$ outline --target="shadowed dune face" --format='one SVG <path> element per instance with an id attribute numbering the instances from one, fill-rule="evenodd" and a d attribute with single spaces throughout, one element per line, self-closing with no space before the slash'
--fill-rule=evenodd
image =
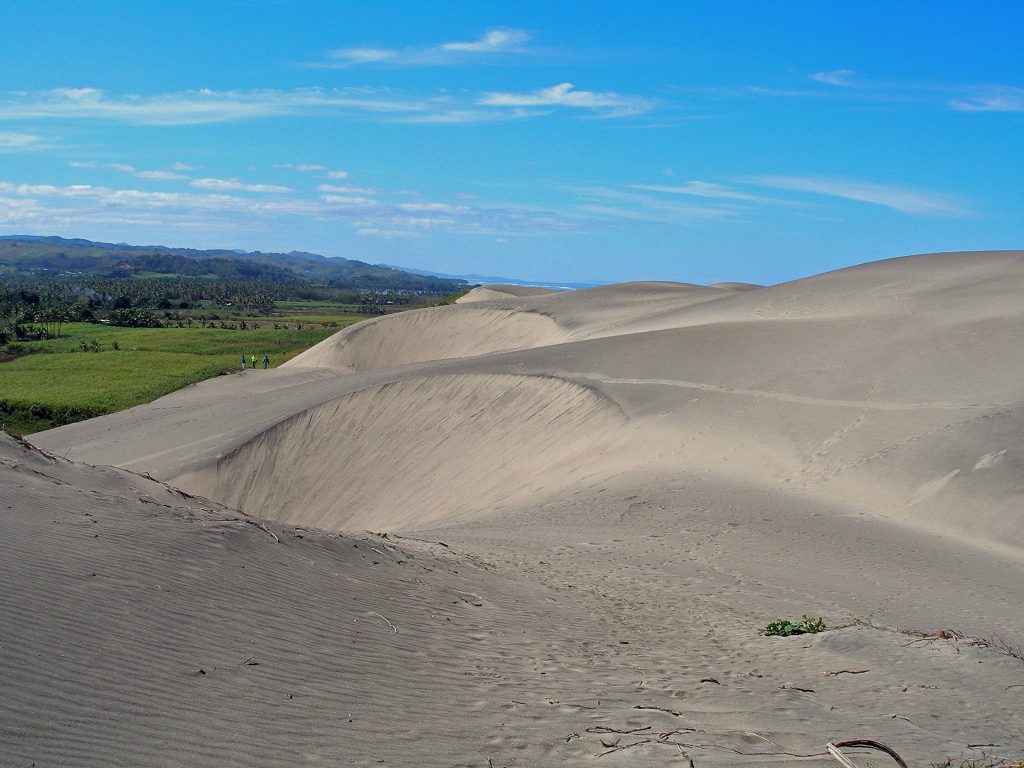
<path id="1" fill-rule="evenodd" d="M 215 467 L 176 480 L 179 486 L 247 511 L 286 522 L 334 530 L 393 529 L 499 509 L 503 504 L 557 491 L 586 473 L 586 464 L 610 449 L 625 418 L 614 402 L 582 386 L 552 377 L 470 375 L 417 377 L 362 390 L 307 410 L 269 429 L 220 460 Z"/>
<path id="2" fill-rule="evenodd" d="M 553 319 L 539 314 L 505 309 L 470 307 L 442 307 L 388 316 L 357 324 L 334 335 L 287 362 L 282 367 L 319 367 L 351 372 L 394 367 L 423 361 L 467 357 L 514 349 L 547 345 L 563 340 L 565 335 Z"/>

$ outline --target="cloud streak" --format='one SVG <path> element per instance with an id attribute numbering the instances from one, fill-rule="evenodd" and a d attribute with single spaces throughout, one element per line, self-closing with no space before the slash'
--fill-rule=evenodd
<path id="1" fill-rule="evenodd" d="M 264 184 L 247 184 L 235 179 L 202 178 L 190 180 L 190 186 L 202 189 L 218 191 L 243 191 L 261 193 L 283 193 L 292 191 L 289 187 Z"/>
<path id="2" fill-rule="evenodd" d="M 490 92 L 483 95 L 476 103 L 487 106 L 520 108 L 537 107 L 560 107 L 593 111 L 607 117 L 623 117 L 641 114 L 650 110 L 654 105 L 652 101 L 638 96 L 626 96 L 611 92 L 602 93 L 576 89 L 572 83 L 566 82 L 546 88 L 526 93 Z"/>
<path id="3" fill-rule="evenodd" d="M 965 205 L 952 196 L 880 183 L 821 177 L 793 176 L 757 176 L 745 178 L 746 183 L 758 186 L 837 198 L 881 206 L 907 214 L 940 217 L 962 217 L 970 214 Z"/>
<path id="4" fill-rule="evenodd" d="M 27 151 L 35 149 L 41 148 L 43 140 L 42 137 L 32 134 L 7 131 L 0 131 L 0 153 L 7 153 Z"/>
<path id="5" fill-rule="evenodd" d="M 1005 86 L 999 87 L 990 87 L 983 89 L 971 96 L 952 100 L 948 104 L 955 110 L 965 112 L 1024 112 L 1024 88 Z"/>
<path id="6" fill-rule="evenodd" d="M 433 66 L 448 65 L 472 62 L 476 63 L 500 55 L 530 53 L 525 44 L 530 40 L 529 34 L 521 29 L 500 27 L 489 29 L 477 40 L 447 42 L 431 46 L 398 48 L 368 47 L 348 47 L 329 52 L 330 62 L 314 62 L 306 65 L 313 68 L 344 68 L 371 65 L 383 65 L 395 67 Z"/>
<path id="7" fill-rule="evenodd" d="M 396 99 L 390 92 L 360 88 L 331 89 L 307 88 L 287 91 L 270 89 L 218 91 L 203 89 L 147 96 L 135 95 L 116 96 L 93 88 L 60 88 L 42 92 L 7 94 L 0 98 L 0 120 L 56 120 L 87 119 L 157 126 L 195 125 L 322 112 L 414 113 L 429 108 L 424 101 Z"/>
<path id="8" fill-rule="evenodd" d="M 354 194 L 321 194 L 316 197 L 300 197 L 295 193 L 285 194 L 267 185 L 253 185 L 226 179 L 197 179 L 192 189 L 209 191 L 162 192 L 78 184 L 65 185 L 0 183 L 0 222 L 10 226 L 30 226 L 50 230 L 83 223 L 214 229 L 220 231 L 247 231 L 259 227 L 279 226 L 282 217 L 298 217 L 314 221 L 334 221 L 349 225 L 354 233 L 367 237 L 392 238 L 426 237 L 435 232 L 508 236 L 546 232 L 564 232 L 580 230 L 584 224 L 578 217 L 553 210 L 513 205 L 453 204 L 426 200 L 411 202 L 399 190 L 376 197 Z M 233 193 L 254 191 L 266 193 L 253 197 Z"/>
<path id="9" fill-rule="evenodd" d="M 836 69 L 838 70 L 823 71 L 812 74 L 810 77 L 814 81 L 829 85 L 844 87 L 851 87 L 853 84 L 852 79 L 856 74 L 856 70 L 846 69 Z"/>

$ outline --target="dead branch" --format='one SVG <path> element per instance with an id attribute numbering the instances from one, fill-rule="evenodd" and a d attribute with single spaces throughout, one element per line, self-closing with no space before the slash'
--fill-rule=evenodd
<path id="1" fill-rule="evenodd" d="M 379 613 L 370 611 L 369 615 L 378 617 L 385 621 L 385 622 L 393 631 L 396 635 L 398 632 L 398 628 L 389 621 L 386 617 Z"/>
<path id="2" fill-rule="evenodd" d="M 838 742 L 831 742 L 826 745 L 827 752 L 838 762 L 846 768 L 856 768 L 855 764 L 840 751 L 841 748 L 848 747 L 860 747 L 877 750 L 883 752 L 893 758 L 901 768 L 909 768 L 904 761 L 892 748 L 880 742 L 866 739 L 856 739 Z"/>
<path id="3" fill-rule="evenodd" d="M 245 518 L 244 521 L 262 530 L 271 536 L 275 541 L 275 542 L 280 543 L 279 537 L 264 524 L 258 521 L 247 518 Z"/>
<path id="4" fill-rule="evenodd" d="M 869 672 L 871 671 L 869 669 L 855 670 L 845 669 L 841 669 L 843 670 L 830 671 L 822 673 L 824 677 L 832 677 L 837 676 L 841 674 L 857 675 Z"/>
<path id="5" fill-rule="evenodd" d="M 604 726 L 593 726 L 586 729 L 587 732 L 592 733 L 617 734 L 631 734 L 650 730 L 652 726 L 647 726 L 630 729 L 620 729 Z"/>
<path id="6" fill-rule="evenodd" d="M 677 717 L 686 717 L 682 712 L 657 706 L 651 706 L 635 705 L 633 709 L 640 710 L 660 711 Z"/>

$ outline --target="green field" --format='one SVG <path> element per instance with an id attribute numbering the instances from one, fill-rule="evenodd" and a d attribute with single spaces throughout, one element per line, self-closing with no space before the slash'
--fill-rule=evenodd
<path id="1" fill-rule="evenodd" d="M 342 328 L 365 318 L 330 315 L 329 320 L 335 327 L 316 325 L 273 329 L 273 319 L 262 318 L 259 329 L 237 330 L 217 328 L 123 328 L 99 324 L 65 323 L 59 338 L 9 344 L 7 348 L 19 356 L 0 365 L 0 428 L 19 435 L 148 402 L 183 386 L 219 375 L 240 371 L 242 355 L 256 355 L 262 366 L 263 355 L 268 355 L 273 368 Z"/>

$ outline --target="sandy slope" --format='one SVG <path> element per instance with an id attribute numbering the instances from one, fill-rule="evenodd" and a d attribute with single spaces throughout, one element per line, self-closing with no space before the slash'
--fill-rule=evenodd
<path id="1" fill-rule="evenodd" d="M 147 406 L 33 436 L 37 445 L 73 459 L 134 469 L 270 520 L 331 530 L 385 530 L 451 545 L 433 548 L 464 566 L 470 556 L 492 565 L 472 578 L 497 594 L 486 621 L 501 637 L 463 657 L 468 630 L 426 635 L 399 663 L 379 644 L 337 661 L 321 682 L 347 701 L 379 672 L 385 681 L 360 701 L 372 717 L 341 735 L 325 714 L 308 748 L 346 743 L 355 764 L 379 754 L 387 764 L 562 765 L 595 761 L 603 740 L 631 747 L 600 757 L 599 764 L 624 765 L 692 757 L 695 765 L 830 764 L 815 755 L 827 739 L 867 735 L 889 741 L 919 765 L 989 741 L 1008 751 L 1024 728 L 1024 663 L 984 646 L 900 634 L 891 628 L 944 629 L 1024 646 L 1024 457 L 1020 441 L 1024 395 L 1024 251 L 924 256 L 878 262 L 768 288 L 639 283 L 562 293 L 483 289 L 464 304 L 383 318 L 344 330 L 279 370 L 240 373 L 183 390 Z M 392 600 L 391 621 L 414 624 L 443 604 L 443 584 L 414 603 L 383 584 L 331 580 L 315 568 L 342 555 L 320 551 L 263 565 L 275 588 L 333 597 L 346 583 L 356 599 Z M 333 615 L 298 599 L 293 627 L 276 601 L 277 638 L 321 662 L 343 646 L 313 627 Z M 833 626 L 863 618 L 890 629 L 853 627 L 807 639 L 761 639 L 756 629 L 775 617 L 822 613 Z M 46 491 L 72 517 L 90 497 L 87 466 L 58 464 L 75 477 Z M 393 735 L 432 700 L 439 733 L 414 744 L 401 735 L 381 752 L 381 727 Z M 161 526 L 195 525 L 187 516 L 170 513 L 132 528 L 133 555 L 142 559 Z M 51 667 L 25 660 L 19 697 L 44 686 Z M 109 505 L 122 523 L 141 513 L 131 491 Z M 464 674 L 434 680 L 427 646 Z M 233 557 L 267 544 L 268 535 L 249 525 Z M 300 737 L 290 721 L 270 739 L 277 755 Z M 288 544 L 293 552 L 346 541 L 314 535 Z M 208 579 L 192 593 L 198 602 L 218 601 L 219 582 Z M 229 739 L 211 734 L 211 764 L 224 764 Z M 655 736 L 595 733 L 588 728 L 649 727 Z M 101 759 L 101 738 L 75 752 L 82 763 Z M 25 491 L 12 491 L 7 514 L 24 519 Z M 16 733 L 19 756 L 32 754 L 33 727 Z M 8 571 L 45 556 L 35 550 L 5 560 Z M 157 623 L 142 626 L 139 641 L 161 645 Z M 37 743 L 72 751 L 59 730 Z M 240 604 L 234 612 L 250 620 L 255 604 Z M 326 765 L 325 752 L 312 751 L 309 762 Z M 40 634 L 58 618 L 38 617 Z"/>

